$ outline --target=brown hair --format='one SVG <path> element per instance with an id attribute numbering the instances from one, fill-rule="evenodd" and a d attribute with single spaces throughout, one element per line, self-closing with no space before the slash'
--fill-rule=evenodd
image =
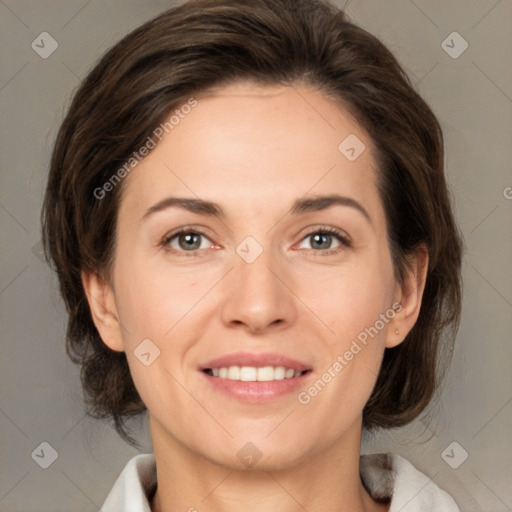
<path id="1" fill-rule="evenodd" d="M 94 271 L 107 278 L 115 249 L 116 219 L 122 184 L 112 189 L 107 200 L 98 199 L 96 193 L 152 135 L 174 106 L 211 87 L 239 80 L 251 80 L 260 84 L 302 84 L 314 87 L 340 103 L 362 124 L 374 142 L 379 170 L 379 190 L 386 214 L 389 243 L 397 278 L 402 279 L 406 270 L 406 256 L 423 242 L 429 251 L 428 273 L 419 319 L 402 344 L 386 350 L 378 380 L 363 413 L 363 424 L 367 429 L 397 427 L 412 421 L 430 402 L 444 368 L 448 365 L 460 318 L 462 241 L 453 217 L 443 171 L 443 140 L 440 126 L 430 108 L 414 90 L 409 79 L 389 50 L 375 37 L 350 22 L 342 11 L 323 0 L 192 0 L 167 11 L 128 34 L 101 58 L 77 91 L 58 134 L 53 153 L 42 214 L 44 244 L 48 260 L 55 265 L 69 317 L 66 348 L 72 360 L 82 366 L 81 376 L 91 416 L 112 419 L 119 434 L 130 443 L 125 420 L 145 410 L 132 380 L 124 353 L 112 351 L 103 343 L 92 320 L 81 280 L 81 270 Z"/>

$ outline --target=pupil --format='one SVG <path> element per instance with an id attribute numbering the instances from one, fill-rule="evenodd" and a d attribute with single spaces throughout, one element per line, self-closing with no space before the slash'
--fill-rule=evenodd
<path id="1" fill-rule="evenodd" d="M 326 248 L 321 246 L 321 242 L 322 238 L 325 243 L 325 241 L 330 242 L 331 237 L 331 235 L 320 234 L 316 234 L 313 238 L 313 247 L 320 245 L 320 247 L 316 247 L 319 248 Z M 330 243 L 326 244 L 330 247 Z"/>
<path id="2" fill-rule="evenodd" d="M 200 244 L 199 239 L 199 235 L 195 234 L 188 234 L 184 235 L 180 235 L 180 245 L 182 241 L 186 243 L 184 243 L 184 248 L 187 249 L 195 249 L 199 248 Z"/>

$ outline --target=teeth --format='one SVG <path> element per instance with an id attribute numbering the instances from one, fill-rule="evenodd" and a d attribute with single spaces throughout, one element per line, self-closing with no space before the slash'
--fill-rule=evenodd
<path id="1" fill-rule="evenodd" d="M 275 374 L 274 368 L 270 366 L 266 367 L 262 367 L 257 369 L 257 380 L 260 381 L 270 381 L 274 380 L 274 376 Z"/>
<path id="2" fill-rule="evenodd" d="M 224 367 L 209 370 L 213 376 L 230 380 L 238 380 L 246 382 L 253 382 L 258 381 L 260 382 L 287 379 L 301 376 L 302 372 L 280 366 L 277 367 L 269 366 L 264 367 L 234 366 Z"/>
<path id="3" fill-rule="evenodd" d="M 239 379 L 233 379 L 235 380 L 239 380 L 247 382 L 257 381 L 257 368 L 253 367 L 240 367 L 239 374 Z M 228 379 L 232 368 L 237 368 L 238 370 L 238 367 L 230 367 L 228 371 Z"/>
<path id="4" fill-rule="evenodd" d="M 285 378 L 286 373 L 286 369 L 283 367 L 276 367 L 272 370 L 274 370 L 273 380 L 281 380 Z"/>
<path id="5" fill-rule="evenodd" d="M 227 374 L 227 379 L 232 380 L 244 380 L 246 379 L 242 379 L 240 367 L 236 366 L 230 366 L 232 367 L 228 367 Z"/>

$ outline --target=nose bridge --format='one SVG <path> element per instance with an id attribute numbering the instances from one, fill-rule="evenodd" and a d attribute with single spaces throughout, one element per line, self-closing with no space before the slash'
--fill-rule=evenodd
<path id="1" fill-rule="evenodd" d="M 237 256 L 235 259 L 235 273 L 240 286 L 250 286 L 255 293 L 259 287 L 261 291 L 272 292 L 276 284 L 273 282 L 276 278 L 270 269 L 276 266 L 276 256 L 272 254 L 272 250 L 269 243 L 264 247 L 257 242 L 250 236 L 236 248 Z"/>
<path id="2" fill-rule="evenodd" d="M 270 243 L 265 247 L 252 237 L 247 237 L 237 246 L 234 258 L 234 268 L 230 275 L 230 282 L 223 306 L 223 320 L 226 324 L 237 325 L 245 325 L 248 330 L 256 332 L 264 330 L 272 325 L 282 325 L 293 322 L 295 317 L 295 309 L 293 301 L 293 295 L 282 281 L 286 282 L 286 277 L 280 264 L 278 255 L 273 253 Z"/>

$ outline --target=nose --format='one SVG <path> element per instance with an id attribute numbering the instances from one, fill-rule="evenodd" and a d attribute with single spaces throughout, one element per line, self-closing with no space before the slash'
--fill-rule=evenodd
<path id="1" fill-rule="evenodd" d="M 295 322 L 297 315 L 297 307 L 284 264 L 278 265 L 277 258 L 272 257 L 270 250 L 264 250 L 256 260 L 249 263 L 235 253 L 233 270 L 229 273 L 224 284 L 224 299 L 222 307 L 222 321 L 228 328 L 239 328 L 251 334 L 260 334 L 287 328 Z"/>

